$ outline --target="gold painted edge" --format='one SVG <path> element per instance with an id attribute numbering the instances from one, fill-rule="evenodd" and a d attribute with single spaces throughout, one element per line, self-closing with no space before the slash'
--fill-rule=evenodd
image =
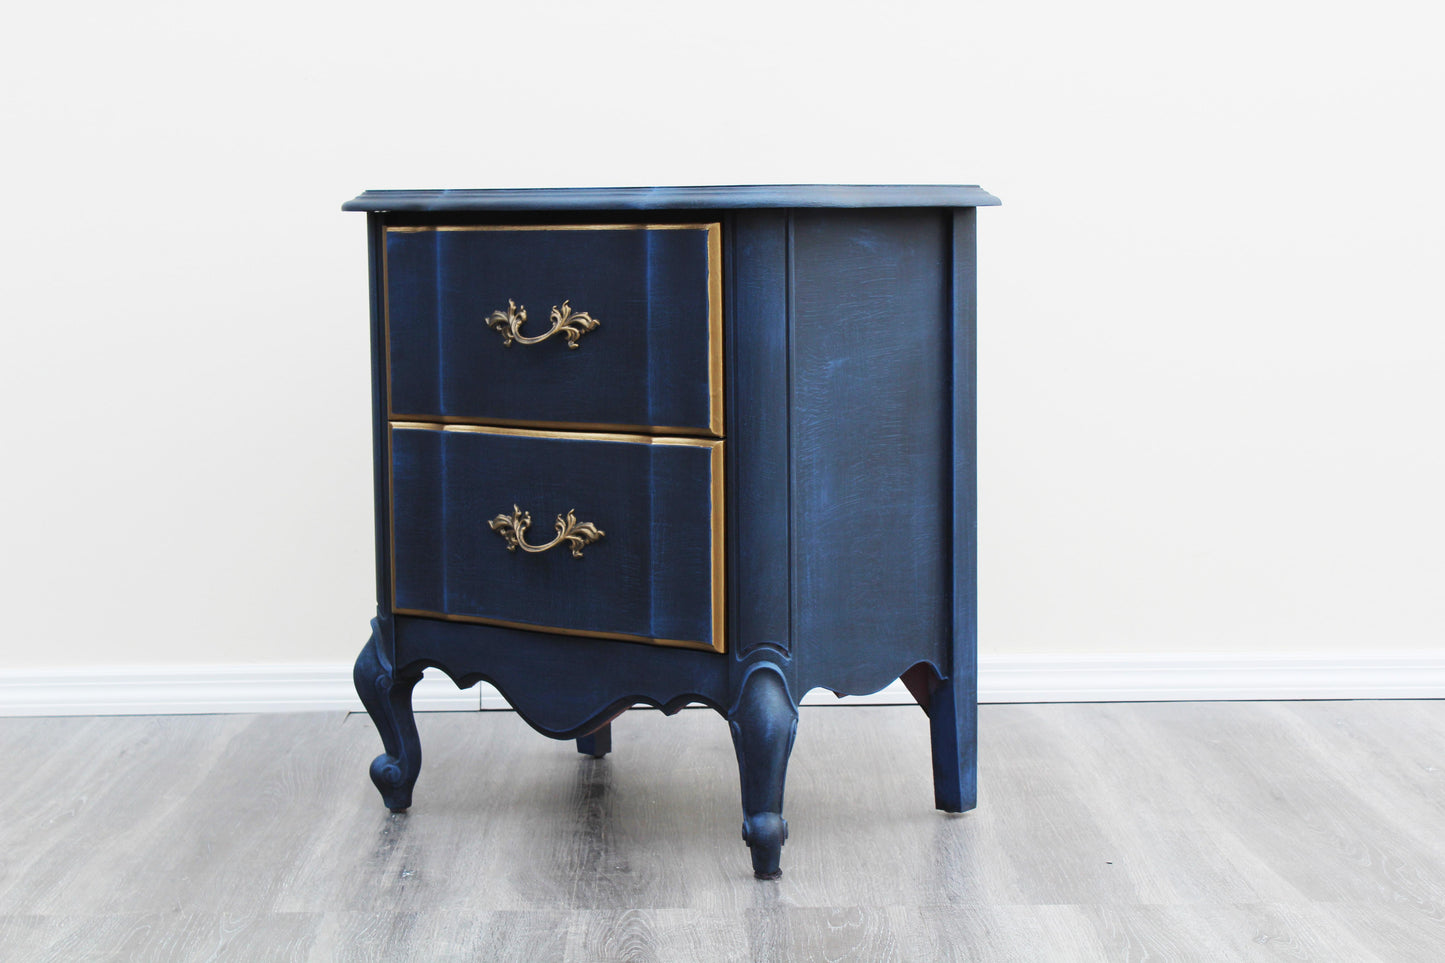
<path id="1" fill-rule="evenodd" d="M 392 614 L 456 622 L 486 625 L 526 631 L 542 632 L 550 634 L 636 643 L 714 651 L 713 647 L 701 641 L 666 639 L 621 633 L 570 629 L 476 616 L 469 616 L 422 610 L 394 608 Z"/>
<path id="2" fill-rule="evenodd" d="M 713 651 L 722 654 L 726 652 L 725 621 L 725 516 L 724 439 L 662 438 L 653 436 L 528 430 L 484 426 L 402 422 L 388 422 L 387 440 L 388 474 L 388 520 L 392 613 L 459 622 L 490 625 L 579 637 L 593 638 Z M 394 464 L 392 436 L 395 430 L 449 431 L 586 441 L 640 443 L 710 448 L 712 510 L 710 519 L 712 611 L 712 644 L 694 640 L 674 640 L 627 634 L 568 629 L 475 616 L 468 616 L 396 607 L 395 512 Z"/>
<path id="3" fill-rule="evenodd" d="M 639 425 L 627 424 L 546 421 L 531 419 L 513 419 L 461 416 L 401 413 L 390 413 L 389 421 L 400 423 L 450 425 L 468 425 L 505 428 L 533 428 L 572 432 L 613 433 L 662 436 L 667 435 L 685 436 L 717 439 L 716 435 L 710 428 Z"/>
<path id="4" fill-rule="evenodd" d="M 712 559 L 712 649 L 720 654 L 726 652 L 725 626 L 725 542 L 726 538 L 724 484 L 724 441 L 718 440 L 712 451 Z"/>
<path id="5" fill-rule="evenodd" d="M 710 428 L 713 435 L 724 436 L 723 399 L 723 267 L 720 223 L 713 223 L 707 226 L 708 267 L 709 331 L 709 390 Z"/>
<path id="6" fill-rule="evenodd" d="M 434 231 L 444 232 L 461 231 L 586 231 L 619 230 L 704 230 L 711 228 L 716 222 L 702 223 L 599 223 L 577 224 L 475 224 L 401 225 L 387 226 L 386 231 L 397 233 L 420 233 Z"/>
<path id="7" fill-rule="evenodd" d="M 721 444 L 721 439 L 694 437 L 674 437 L 641 434 L 562 431 L 505 427 L 488 425 L 444 424 L 421 422 L 391 421 L 388 425 L 394 430 L 420 430 L 486 434 L 563 440 L 701 447 L 709 447 Z"/>

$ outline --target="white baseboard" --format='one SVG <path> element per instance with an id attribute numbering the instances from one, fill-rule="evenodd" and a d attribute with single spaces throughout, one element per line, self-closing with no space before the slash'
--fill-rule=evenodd
<path id="1" fill-rule="evenodd" d="M 980 660 L 980 701 L 992 703 L 1353 699 L 1445 699 L 1445 654 L 1261 655 L 1236 654 L 1054 656 L 1032 655 Z"/>
<path id="2" fill-rule="evenodd" d="M 238 713 L 334 710 L 347 711 L 362 709 L 352 683 L 349 664 L 313 664 L 309 665 L 252 665 L 91 667 L 59 670 L 13 670 L 0 672 L 0 716 Z M 418 710 L 478 709 L 477 689 L 459 690 L 447 679 L 432 672 L 417 686 L 412 703 Z"/>
<path id="3" fill-rule="evenodd" d="M 1172 656 L 1111 655 L 1090 657 L 1039 655 L 982 658 L 980 665 L 980 702 L 1060 702 L 1445 698 L 1445 657 L 1423 654 L 1343 656 L 1261 656 L 1231 654 Z M 0 671 L 0 716 L 240 713 L 299 711 L 360 711 L 348 664 L 311 665 L 99 667 Z M 490 685 L 459 691 L 446 677 L 432 669 L 414 691 L 413 705 L 420 711 L 506 709 L 507 705 Z M 900 682 L 896 682 L 876 694 L 840 699 L 817 689 L 804 699 L 804 705 L 899 704 L 913 701 Z"/>

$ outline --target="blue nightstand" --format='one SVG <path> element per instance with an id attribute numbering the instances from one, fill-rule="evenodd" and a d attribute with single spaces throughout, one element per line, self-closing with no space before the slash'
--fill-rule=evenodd
<path id="1" fill-rule="evenodd" d="M 637 702 L 673 712 L 695 701 L 728 717 L 740 765 L 745 837 L 759 878 L 776 878 L 787 827 L 782 817 L 784 779 L 801 696 L 814 687 L 861 695 L 901 677 L 930 717 L 937 807 L 957 813 L 975 805 L 976 634 L 975 587 L 975 208 L 999 202 L 975 186 L 783 186 L 537 190 L 367 191 L 344 208 L 368 213 L 370 238 L 378 612 L 354 680 L 386 746 L 370 772 L 390 809 L 407 809 L 422 759 L 409 697 L 425 666 L 439 667 L 462 687 L 489 680 L 536 730 L 599 756 L 610 749 L 609 721 Z"/>

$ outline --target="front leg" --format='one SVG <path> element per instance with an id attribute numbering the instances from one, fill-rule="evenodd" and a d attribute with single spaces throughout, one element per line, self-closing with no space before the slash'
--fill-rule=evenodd
<path id="1" fill-rule="evenodd" d="M 374 759 L 370 768 L 370 776 L 383 797 L 385 805 L 393 812 L 401 812 L 410 807 L 412 790 L 418 776 L 422 757 L 411 701 L 412 690 L 423 675 L 419 672 L 397 675 L 381 643 L 381 630 L 377 621 L 373 619 L 371 636 L 359 655 L 354 668 L 353 679 L 357 692 L 381 736 L 385 751 Z"/>
<path id="2" fill-rule="evenodd" d="M 728 717 L 738 759 L 744 820 L 742 835 L 751 852 L 755 876 L 760 879 L 775 879 L 781 876 L 780 853 L 788 832 L 782 812 L 787 762 L 795 737 L 798 715 L 781 672 L 769 663 L 754 667 L 745 678 Z"/>

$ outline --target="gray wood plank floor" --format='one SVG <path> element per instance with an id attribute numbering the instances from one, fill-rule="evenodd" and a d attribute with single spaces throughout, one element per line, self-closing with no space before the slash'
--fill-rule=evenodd
<path id="1" fill-rule="evenodd" d="M 926 720 L 915 707 L 804 708 L 790 770 L 783 880 L 755 882 L 741 840 L 736 768 L 726 724 L 711 711 L 631 712 L 614 723 L 615 753 L 597 762 L 535 734 L 511 713 L 436 713 L 419 717 L 426 759 L 411 813 L 388 815 L 365 775 L 380 742 L 365 715 L 297 715 L 0 719 L 0 750 L 9 761 L 0 829 L 0 960 L 604 960 L 1435 961 L 1445 960 L 1445 702 L 1295 702 L 983 706 L 980 809 L 952 817 L 933 811 Z"/>

